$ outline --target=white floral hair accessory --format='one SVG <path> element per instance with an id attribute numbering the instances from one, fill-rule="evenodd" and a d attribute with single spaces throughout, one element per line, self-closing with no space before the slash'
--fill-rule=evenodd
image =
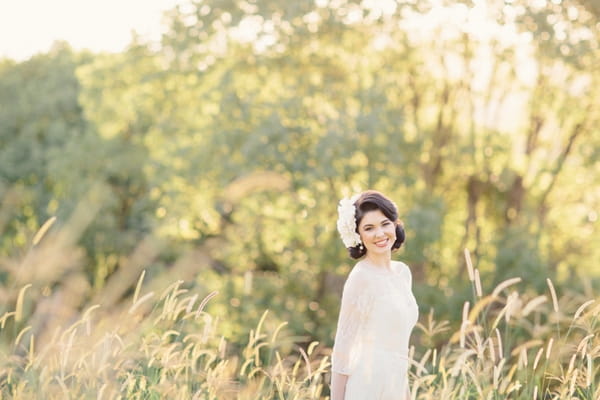
<path id="1" fill-rule="evenodd" d="M 338 212 L 337 229 L 346 248 L 358 246 L 362 243 L 359 235 L 356 231 L 356 225 L 355 216 L 356 208 L 354 204 L 360 196 L 360 193 L 349 198 L 345 198 L 341 199 L 338 205 Z"/>

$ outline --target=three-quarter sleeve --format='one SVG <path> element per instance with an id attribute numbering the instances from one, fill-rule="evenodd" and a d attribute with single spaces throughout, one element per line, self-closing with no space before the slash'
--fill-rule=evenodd
<path id="1" fill-rule="evenodd" d="M 355 366 L 357 357 L 361 349 L 362 341 L 362 335 L 365 329 L 373 303 L 373 296 L 370 292 L 368 278 L 354 270 L 348 278 L 344 286 L 334 345 L 332 355 L 332 371 L 338 373 L 346 375 L 350 375 Z"/>

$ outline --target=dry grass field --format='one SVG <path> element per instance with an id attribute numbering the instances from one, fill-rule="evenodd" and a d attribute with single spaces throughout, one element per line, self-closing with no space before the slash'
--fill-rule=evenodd
<path id="1" fill-rule="evenodd" d="M 218 292 L 201 293 L 185 288 L 185 281 L 176 281 L 161 292 L 148 291 L 143 272 L 129 300 L 107 309 L 100 303 L 77 312 L 78 318 L 61 319 L 62 307 L 69 307 L 68 299 L 57 298 L 30 283 L 12 289 L 5 287 L 2 292 L 4 307 L 11 307 L 0 317 L 0 399 L 200 399 L 204 400 L 253 399 L 326 399 L 328 392 L 330 349 L 316 342 L 304 347 L 298 346 L 283 324 L 270 323 L 268 309 L 248 332 L 247 344 L 231 343 L 218 333 L 219 322 L 226 316 L 217 317 L 204 310 Z M 478 271 L 471 266 L 469 253 L 465 251 L 469 276 L 473 289 L 473 299 L 465 299 L 460 327 L 454 330 L 448 321 L 436 321 L 433 312 L 422 316 L 414 334 L 419 344 L 411 347 L 412 365 L 410 374 L 413 399 L 583 399 L 596 400 L 600 398 L 600 349 L 598 317 L 600 306 L 590 289 L 589 293 L 563 293 L 559 298 L 550 279 L 546 293 L 519 293 L 520 278 L 508 279 L 486 294 L 481 285 Z M 36 262 L 53 264 L 47 254 Z M 25 254 L 21 267 L 32 255 Z"/>

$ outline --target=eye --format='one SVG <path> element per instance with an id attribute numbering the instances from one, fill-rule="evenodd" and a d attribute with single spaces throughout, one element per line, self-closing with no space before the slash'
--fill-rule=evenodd
<path id="1" fill-rule="evenodd" d="M 384 221 L 383 226 L 386 226 L 392 223 L 388 221 L 386 222 L 385 223 Z"/>

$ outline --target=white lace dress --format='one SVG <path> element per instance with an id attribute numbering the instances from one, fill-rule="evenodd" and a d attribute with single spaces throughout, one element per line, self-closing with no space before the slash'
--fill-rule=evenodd
<path id="1" fill-rule="evenodd" d="M 408 348 L 410 334 L 418 319 L 418 307 L 411 290 L 412 282 L 411 272 L 407 265 L 401 262 L 392 261 L 392 270 L 384 270 L 371 265 L 366 260 L 361 260 L 355 266 L 347 278 L 344 288 L 332 357 L 332 371 L 349 376 L 346 385 L 345 400 L 404 400 L 407 388 Z"/>

